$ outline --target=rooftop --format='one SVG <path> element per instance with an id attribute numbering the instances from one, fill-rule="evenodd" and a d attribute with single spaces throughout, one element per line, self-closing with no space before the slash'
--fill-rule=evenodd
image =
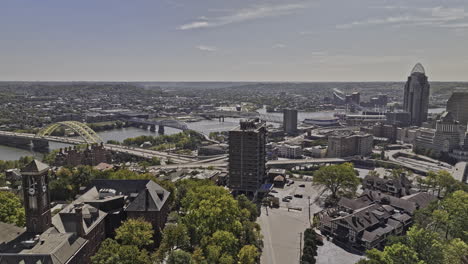
<path id="1" fill-rule="evenodd" d="M 413 68 L 411 72 L 411 74 L 416 73 L 418 73 L 425 74 L 425 70 L 421 63 L 417 63 Z"/>

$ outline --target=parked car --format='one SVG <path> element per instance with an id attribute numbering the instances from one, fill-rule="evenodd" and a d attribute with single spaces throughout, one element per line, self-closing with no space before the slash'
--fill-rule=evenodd
<path id="1" fill-rule="evenodd" d="M 299 187 L 305 187 L 305 184 L 300 184 Z"/>

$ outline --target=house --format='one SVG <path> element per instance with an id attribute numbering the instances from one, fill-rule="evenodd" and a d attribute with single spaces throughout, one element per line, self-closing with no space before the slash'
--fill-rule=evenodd
<path id="1" fill-rule="evenodd" d="M 408 179 L 404 173 L 403 173 L 396 178 L 382 178 L 378 176 L 368 175 L 363 179 L 362 189 L 363 189 L 380 191 L 397 197 L 400 197 L 411 194 L 412 185 L 410 180 Z"/>
<path id="2" fill-rule="evenodd" d="M 362 195 L 355 199 L 341 198 L 336 207 L 326 209 L 314 215 L 315 219 L 319 219 L 319 228 L 322 233 L 333 237 L 335 241 L 340 242 L 356 249 L 364 251 L 376 247 L 383 247 L 388 237 L 394 235 L 399 235 L 406 231 L 412 223 L 412 218 L 416 210 L 427 207 L 436 197 L 427 193 L 420 192 L 399 198 L 379 191 L 366 190 Z"/>

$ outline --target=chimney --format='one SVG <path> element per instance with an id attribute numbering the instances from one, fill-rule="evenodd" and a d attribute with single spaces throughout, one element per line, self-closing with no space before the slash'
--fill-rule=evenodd
<path id="1" fill-rule="evenodd" d="M 82 211 L 84 204 L 80 203 L 74 205 L 75 215 L 75 222 L 77 235 L 81 237 L 84 237 L 85 233 L 83 226 L 83 213 Z"/>
<path id="2" fill-rule="evenodd" d="M 149 205 L 149 192 L 147 188 L 145 190 L 145 211 L 148 211 Z"/>

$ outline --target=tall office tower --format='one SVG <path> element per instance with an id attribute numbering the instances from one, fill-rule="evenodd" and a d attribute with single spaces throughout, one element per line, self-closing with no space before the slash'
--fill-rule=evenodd
<path id="1" fill-rule="evenodd" d="M 428 110 L 429 100 L 429 93 L 430 87 L 427 76 L 425 75 L 425 71 L 423 67 L 420 63 L 417 63 L 413 69 L 409 77 L 404 89 L 404 110 L 410 113 L 411 121 L 411 125 L 420 126 L 423 122 L 427 121 Z"/>
<path id="2" fill-rule="evenodd" d="M 285 133 L 288 134 L 292 135 L 296 133 L 297 131 L 297 124 L 298 114 L 297 110 L 293 109 L 284 109 L 283 112 L 283 128 Z"/>
<path id="3" fill-rule="evenodd" d="M 352 99 L 352 103 L 353 102 L 358 105 L 360 104 L 360 93 L 358 92 L 353 92 L 351 95 Z"/>
<path id="4" fill-rule="evenodd" d="M 461 125 L 466 126 L 467 126 L 468 120 L 468 90 L 464 89 L 458 89 L 453 92 L 451 96 L 447 102 L 447 105 L 446 110 L 452 114 L 455 119 L 455 120 L 459 121 Z"/>
<path id="5" fill-rule="evenodd" d="M 241 121 L 239 128 L 229 131 L 229 171 L 228 186 L 235 191 L 246 193 L 255 193 L 266 180 L 266 171 L 265 167 L 266 159 L 266 151 L 265 147 L 266 143 L 266 126 L 258 120 Z"/>

